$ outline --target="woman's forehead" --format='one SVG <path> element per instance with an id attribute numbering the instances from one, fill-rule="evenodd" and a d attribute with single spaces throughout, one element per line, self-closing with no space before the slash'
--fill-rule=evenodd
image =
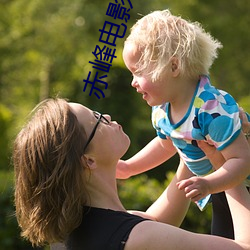
<path id="1" fill-rule="evenodd" d="M 93 111 L 86 107 L 78 103 L 69 103 L 69 106 L 71 110 L 76 116 L 78 120 L 78 121 L 81 125 L 87 129 L 88 125 L 92 123 L 95 118 L 94 119 Z"/>
<path id="2" fill-rule="evenodd" d="M 88 108 L 78 103 L 74 103 L 70 102 L 72 103 L 68 103 L 70 108 L 74 114 L 75 113 L 77 115 L 79 115 L 81 113 L 87 113 L 85 114 L 89 113 L 93 113 L 91 112 L 93 111 Z"/>

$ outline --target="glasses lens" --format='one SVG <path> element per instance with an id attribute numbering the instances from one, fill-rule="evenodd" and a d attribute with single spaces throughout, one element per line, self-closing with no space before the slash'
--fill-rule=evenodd
<path id="1" fill-rule="evenodd" d="M 99 112 L 93 111 L 94 115 L 97 120 L 97 122 L 93 129 L 87 142 L 84 148 L 84 152 L 85 151 L 87 147 L 93 138 L 94 136 L 99 123 L 101 122 L 105 124 L 110 124 L 109 120 L 107 119 L 101 114 Z"/>
<path id="2" fill-rule="evenodd" d="M 105 124 L 109 124 L 110 123 L 108 119 L 106 119 L 103 115 L 96 111 L 94 111 L 94 115 L 96 119 L 101 121 L 101 122 Z"/>
<path id="3" fill-rule="evenodd" d="M 102 115 L 98 112 L 95 111 L 93 112 L 96 119 L 99 120 Z"/>

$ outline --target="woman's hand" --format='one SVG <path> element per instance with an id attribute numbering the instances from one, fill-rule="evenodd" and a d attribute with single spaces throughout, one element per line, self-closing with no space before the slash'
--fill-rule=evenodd
<path id="1" fill-rule="evenodd" d="M 249 122 L 246 114 L 242 108 L 239 109 L 240 113 L 240 118 L 242 122 L 242 129 L 245 135 L 247 140 L 248 140 L 249 143 L 250 139 L 249 141 L 250 137 L 250 122 Z"/>

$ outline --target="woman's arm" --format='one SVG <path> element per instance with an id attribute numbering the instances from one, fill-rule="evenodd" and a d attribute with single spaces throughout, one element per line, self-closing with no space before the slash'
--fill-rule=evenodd
<path id="1" fill-rule="evenodd" d="M 155 217 L 157 221 L 165 223 L 176 226 L 180 226 L 186 214 L 190 204 L 190 200 L 185 197 L 185 193 L 177 188 L 176 183 L 181 180 L 189 178 L 193 175 L 186 166 L 181 159 L 176 173 L 171 182 L 159 198 L 147 209 L 146 214 Z"/>
<path id="2" fill-rule="evenodd" d="M 131 210 L 128 212 L 130 213 L 141 216 L 141 217 L 165 223 L 179 227 L 183 221 L 189 207 L 190 199 L 187 199 L 184 192 L 178 189 L 176 183 L 181 180 L 194 176 L 188 169 L 185 165 L 182 160 L 181 160 L 178 168 L 175 175 L 168 186 L 158 199 L 148 208 L 146 212 L 137 211 Z"/>
<path id="3" fill-rule="evenodd" d="M 138 224 L 134 227 L 125 246 L 125 250 L 142 250 L 146 249 L 163 250 L 184 250 L 182 249 L 191 250 L 208 250 L 212 249 L 217 250 L 223 249 L 238 250 L 250 250 L 250 244 L 249 230 L 250 220 L 250 198 L 245 187 L 241 185 L 230 190 L 226 191 L 229 205 L 232 215 L 235 228 L 235 240 L 232 240 L 216 236 L 199 234 L 193 233 L 162 223 L 151 221 L 145 221 Z"/>
<path id="4" fill-rule="evenodd" d="M 249 232 L 250 214 L 250 196 L 248 191 L 246 187 L 243 184 L 233 188 L 225 191 L 229 205 L 232 216 L 233 222 L 234 227 L 235 239 L 241 242 L 248 244 L 250 250 L 250 236 Z"/>

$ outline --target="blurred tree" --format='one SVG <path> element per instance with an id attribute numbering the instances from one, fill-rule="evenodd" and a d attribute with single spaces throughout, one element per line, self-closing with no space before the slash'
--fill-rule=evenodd
<path id="1" fill-rule="evenodd" d="M 29 111 L 41 100 L 49 96 L 57 95 L 68 98 L 72 101 L 79 102 L 92 108 L 109 114 L 122 125 L 131 138 L 131 147 L 125 158 L 131 156 L 155 136 L 150 120 L 151 110 L 136 92 L 130 86 L 131 77 L 122 60 L 121 53 L 124 39 L 117 39 L 117 53 L 107 78 L 108 88 L 105 93 L 106 97 L 99 100 L 94 96 L 89 96 L 87 92 L 83 92 L 84 85 L 83 80 L 91 69 L 89 61 L 94 59 L 92 52 L 98 42 L 100 34 L 99 30 L 108 18 L 105 14 L 109 1 L 97 0 L 56 0 L 52 1 L 46 0 L 0 0 L 0 7 L 0 145 L 1 149 L 0 158 L 0 169 L 8 169 L 10 154 L 10 145 L 13 138 L 23 123 Z M 130 28 L 141 15 L 145 15 L 154 10 L 168 8 L 175 14 L 191 20 L 201 22 L 204 28 L 223 43 L 224 47 L 221 51 L 211 70 L 211 75 L 214 85 L 231 93 L 247 111 L 250 111 L 250 90 L 248 82 L 250 72 L 248 68 L 250 63 L 249 50 L 250 34 L 248 26 L 250 22 L 250 6 L 247 0 L 237 1 L 233 0 L 223 1 L 212 0 L 208 1 L 194 0 L 179 1 L 165 0 L 152 1 L 148 0 L 130 0 L 134 7 L 130 11 L 130 18 L 127 24 L 127 36 Z M 148 172 L 146 177 L 133 178 L 121 186 L 123 195 L 127 195 L 126 205 L 144 208 L 149 194 L 153 197 L 157 194 L 166 177 L 166 170 L 175 170 L 178 160 L 178 156 L 159 167 Z M 209 221 L 209 212 L 199 217 L 196 207 L 191 206 L 185 225 L 189 228 L 196 229 L 203 232 L 202 226 Z M 132 200 L 130 184 L 135 190 L 139 188 L 138 197 L 138 202 Z"/>
<path id="2" fill-rule="evenodd" d="M 236 1 L 230 0 L 226 2 L 213 0 L 209 1 L 193 0 L 193 5 L 189 7 L 190 18 L 194 21 L 199 21 L 204 26 L 205 30 L 209 32 L 223 44 L 223 47 L 219 53 L 219 56 L 211 70 L 211 74 L 214 81 L 213 83 L 219 88 L 223 89 L 233 95 L 235 99 L 239 101 L 242 96 L 250 96 L 250 88 L 248 82 L 250 75 L 249 67 L 250 61 L 250 53 L 249 49 L 250 37 L 249 27 L 250 21 L 250 14 L 249 16 L 250 8 L 249 1 L 247 0 Z"/>
<path id="3" fill-rule="evenodd" d="M 0 153 L 0 168 L 1 166 L 6 169 L 10 168 L 9 164 L 10 152 L 10 148 L 8 143 L 10 134 L 9 127 L 11 126 L 12 114 L 10 110 L 3 104 L 0 103 L 0 147 L 1 148 Z"/>

